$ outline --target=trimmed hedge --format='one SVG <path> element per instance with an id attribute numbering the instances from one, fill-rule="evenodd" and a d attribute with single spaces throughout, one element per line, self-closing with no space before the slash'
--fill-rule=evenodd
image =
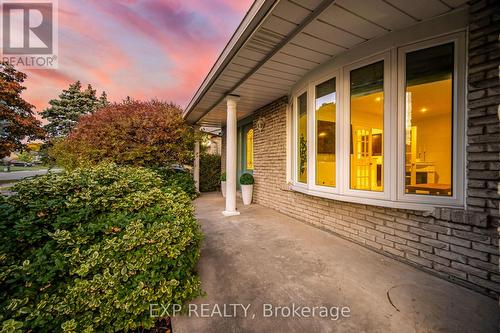
<path id="1" fill-rule="evenodd" d="M 157 173 L 144 168 L 101 165 L 88 169 L 78 169 L 60 174 L 51 174 L 20 182 L 14 188 L 16 195 L 0 199 L 0 321 L 3 331 L 20 332 L 32 331 L 37 332 L 111 332 L 153 327 L 157 319 L 149 316 L 149 303 L 184 304 L 201 294 L 200 281 L 194 269 L 199 257 L 200 242 L 202 237 L 189 196 L 177 188 L 169 188 Z"/>
<path id="2" fill-rule="evenodd" d="M 220 187 L 221 165 L 221 155 L 205 154 L 201 154 L 200 159 L 200 192 L 205 192 L 218 191 Z"/>
<path id="3" fill-rule="evenodd" d="M 193 176 L 187 172 L 177 171 L 174 169 L 161 168 L 163 169 L 154 169 L 162 179 L 165 183 L 166 186 L 173 187 L 177 187 L 183 190 L 192 199 L 196 198 L 198 194 L 196 188 Z"/>

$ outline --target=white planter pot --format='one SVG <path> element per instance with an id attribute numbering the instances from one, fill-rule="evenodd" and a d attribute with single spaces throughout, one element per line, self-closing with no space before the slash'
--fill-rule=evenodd
<path id="1" fill-rule="evenodd" d="M 226 197 L 226 181 L 221 181 L 221 191 L 224 198 Z"/>
<path id="2" fill-rule="evenodd" d="M 252 203 L 253 189 L 253 185 L 241 185 L 242 193 L 242 197 L 244 205 L 249 205 Z"/>

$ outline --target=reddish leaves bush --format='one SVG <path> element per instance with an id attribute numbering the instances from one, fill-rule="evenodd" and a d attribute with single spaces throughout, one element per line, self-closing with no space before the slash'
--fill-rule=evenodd
<path id="1" fill-rule="evenodd" d="M 192 129 L 184 122 L 180 108 L 174 105 L 158 101 L 145 102 L 133 101 L 126 101 L 119 104 L 113 104 L 81 118 L 77 126 L 70 134 L 67 139 L 57 142 L 50 153 L 60 165 L 70 169 L 75 167 L 95 164 L 104 161 L 110 161 L 122 165 L 129 165 L 153 167 L 169 166 L 173 164 L 181 164 L 190 163 L 193 157 L 193 149 L 194 135 Z"/>

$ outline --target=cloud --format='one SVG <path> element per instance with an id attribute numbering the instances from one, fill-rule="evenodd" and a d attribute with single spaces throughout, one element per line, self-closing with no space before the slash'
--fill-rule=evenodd
<path id="1" fill-rule="evenodd" d="M 105 90 L 110 98 L 117 101 L 127 96 L 142 99 L 158 98 L 172 101 L 184 107 L 208 72 L 251 4 L 252 0 L 192 0 L 188 1 L 166 0 L 66 0 L 59 2 L 59 70 L 34 70 L 28 72 L 26 98 L 40 110 L 46 107 L 49 100 L 58 96 L 63 89 L 76 80 L 80 80 L 84 84 L 90 83 L 99 91 Z"/>

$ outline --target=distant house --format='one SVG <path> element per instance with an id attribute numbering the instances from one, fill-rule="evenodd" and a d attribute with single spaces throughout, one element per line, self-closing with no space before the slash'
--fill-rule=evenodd
<path id="1" fill-rule="evenodd" d="M 500 282 L 498 249 L 499 203 L 500 136 L 498 110 L 500 100 L 499 65 L 500 1 L 428 0 L 415 1 L 393 0 L 277 0 L 259 0 L 254 3 L 185 111 L 184 116 L 188 122 L 199 126 L 218 127 L 223 131 L 223 167 L 227 173 L 226 207 L 224 215 L 239 215 L 236 205 L 237 176 L 245 171 L 253 173 L 255 180 L 255 201 L 357 243 L 494 296 L 500 294 Z"/>
<path id="2" fill-rule="evenodd" d="M 222 153 L 222 140 L 220 135 L 209 133 L 207 139 L 205 143 L 206 147 L 205 150 L 207 154 L 216 155 L 221 155 Z"/>

